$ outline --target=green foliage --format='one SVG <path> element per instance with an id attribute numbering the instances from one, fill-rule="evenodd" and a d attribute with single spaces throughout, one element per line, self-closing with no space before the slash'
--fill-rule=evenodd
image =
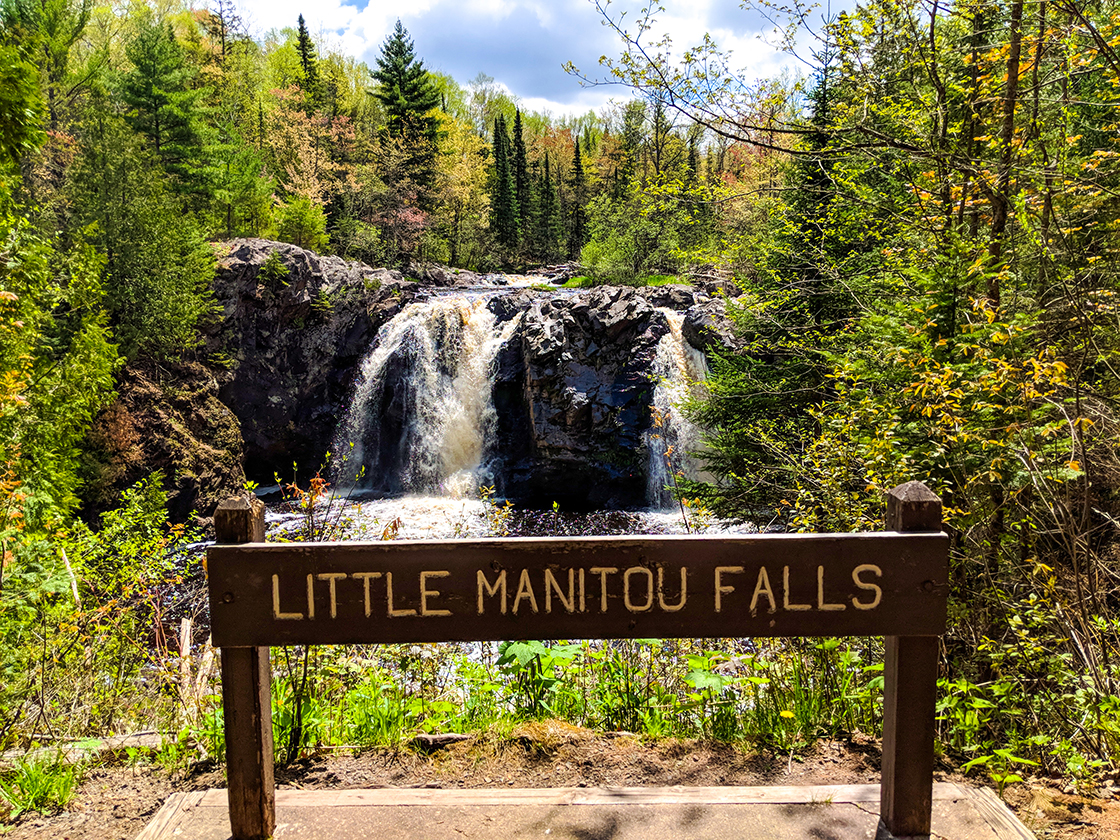
<path id="1" fill-rule="evenodd" d="M 199 167 L 203 128 L 199 118 L 200 100 L 206 90 L 192 86 L 196 70 L 189 64 L 169 23 L 162 23 L 149 16 L 141 16 L 135 37 L 126 46 L 126 55 L 134 67 L 121 78 L 121 99 L 128 109 L 125 115 L 125 122 L 147 140 L 147 146 L 168 173 L 176 176 L 176 185 L 183 190 L 198 189 Z"/>
<path id="2" fill-rule="evenodd" d="M 65 808 L 73 796 L 81 781 L 82 773 L 79 766 L 66 763 L 60 754 L 52 757 L 33 757 L 17 759 L 11 772 L 0 774 L 0 799 L 7 805 L 8 817 L 14 821 L 26 812 L 54 813 Z"/>
<path id="3" fill-rule="evenodd" d="M 85 244 L 77 245 L 69 255 L 56 252 L 15 213 L 15 208 L 0 195 L 0 436 L 0 468 L 7 484 L 0 484 L 0 541 L 8 542 L 11 529 L 26 523 L 32 535 L 70 513 L 76 505 L 78 448 L 89 422 L 109 398 L 117 357 L 108 331 L 101 274 L 103 261 Z"/>
<path id="4" fill-rule="evenodd" d="M 176 358 L 200 344 L 196 326 L 214 307 L 210 285 L 214 272 L 214 254 L 189 215 L 184 217 L 182 204 L 170 189 L 160 167 L 125 124 L 109 115 L 93 121 L 72 175 L 72 196 L 79 217 L 89 226 L 89 240 L 109 257 L 106 269 L 107 303 L 123 354 L 130 360 L 140 357 L 159 359 Z"/>
<path id="5" fill-rule="evenodd" d="M 562 670 L 571 665 L 581 649 L 578 645 L 556 645 L 548 646 L 540 642 L 530 641 L 526 642 L 503 642 L 499 647 L 498 668 L 512 678 L 518 713 L 532 717 L 555 716 L 554 697 L 560 687 Z"/>
<path id="6" fill-rule="evenodd" d="M 276 211 L 275 226 L 275 239 L 315 251 L 321 251 L 326 248 L 329 240 L 326 230 L 326 215 L 321 207 L 302 196 L 296 196 L 289 201 L 280 205 Z"/>
<path id="7" fill-rule="evenodd" d="M 320 95 L 320 81 L 318 69 L 318 61 L 314 45 L 306 26 L 303 15 L 301 13 L 298 18 L 297 41 L 296 48 L 299 55 L 302 72 L 302 82 L 301 87 L 307 96 L 310 102 L 314 102 Z"/>
<path id="8" fill-rule="evenodd" d="M 37 722 L 47 720 L 58 739 L 111 731 L 169 727 L 180 713 L 177 695 L 166 688 L 181 681 L 180 668 L 170 653 L 165 621 L 195 596 L 183 581 L 195 575 L 198 558 L 187 554 L 184 547 L 199 535 L 168 525 L 162 477 L 157 474 L 123 494 L 122 507 L 104 514 L 97 530 L 78 522 L 16 551 L 0 596 L 0 744 L 30 745 Z"/>
<path id="9" fill-rule="evenodd" d="M 494 178 L 491 193 L 491 225 L 499 244 L 508 249 L 516 247 L 520 237 L 520 215 L 511 154 L 511 146 L 504 117 L 500 115 L 495 120 L 493 136 L 494 162 Z"/>
<path id="10" fill-rule="evenodd" d="M 414 133 L 434 144 L 438 138 L 438 121 L 430 112 L 440 105 L 440 96 L 421 60 L 416 57 L 412 40 L 398 19 L 392 34 L 386 38 L 376 62 L 378 68 L 369 72 L 378 86 L 373 94 L 385 109 L 390 132 L 395 136 Z"/>
<path id="11" fill-rule="evenodd" d="M 94 5 L 93 0 L 4 0 L 0 5 L 0 22 L 3 26 L 3 40 L 18 49 L 26 62 L 38 65 L 37 71 L 24 68 L 20 78 L 5 78 L 0 88 L 8 94 L 23 96 L 20 92 L 33 85 L 37 75 L 47 109 L 49 130 L 56 131 L 63 127 L 75 97 L 89 86 L 91 74 L 76 74 L 70 66 L 70 52 L 81 37 L 90 19 Z"/>
<path id="12" fill-rule="evenodd" d="M 43 105 L 32 67 L 20 59 L 19 50 L 10 46 L 0 46 L 0 175 L 13 169 L 24 155 L 38 148 L 44 138 L 41 127 Z"/>

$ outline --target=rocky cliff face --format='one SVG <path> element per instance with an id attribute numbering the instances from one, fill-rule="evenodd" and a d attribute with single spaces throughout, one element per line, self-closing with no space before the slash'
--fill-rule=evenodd
<path id="1" fill-rule="evenodd" d="M 645 491 L 643 433 L 648 427 L 653 386 L 649 373 L 658 342 L 668 329 L 665 319 L 637 290 L 603 287 L 575 296 L 534 298 L 525 307 L 517 334 L 501 355 L 495 383 L 495 399 L 499 412 L 498 449 L 504 461 L 504 493 L 534 504 L 560 503 L 564 507 L 628 507 L 642 505 Z"/>
<path id="2" fill-rule="evenodd" d="M 380 327 L 416 295 L 418 285 L 398 273 L 332 257 L 319 256 L 295 246 L 261 240 L 235 240 L 225 245 L 226 254 L 221 255 L 215 289 L 223 315 L 207 338 L 207 350 L 229 366 L 219 377 L 219 398 L 239 418 L 245 445 L 245 473 L 250 479 L 270 484 L 274 474 L 290 480 L 294 462 L 301 476 L 308 477 L 320 467 L 330 447 L 336 421 L 347 398 L 355 368 Z"/>
<path id="3" fill-rule="evenodd" d="M 241 491 L 244 480 L 243 465 L 244 449 L 238 418 L 219 398 L 219 386 L 212 370 L 198 363 L 182 363 L 169 368 L 132 366 L 120 375 L 115 402 L 97 418 L 89 436 L 85 514 L 95 515 L 114 506 L 121 492 L 158 469 L 164 475 L 170 514 L 176 521 L 184 521 L 194 510 L 208 515 L 223 498 Z"/>

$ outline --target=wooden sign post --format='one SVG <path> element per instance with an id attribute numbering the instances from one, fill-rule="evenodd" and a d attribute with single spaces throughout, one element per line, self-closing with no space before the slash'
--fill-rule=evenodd
<path id="1" fill-rule="evenodd" d="M 264 840 L 271 837 L 275 829 L 274 749 L 271 713 L 271 687 L 270 654 L 268 646 L 229 646 L 220 644 L 220 655 L 230 821 L 236 840 Z M 221 503 L 214 513 L 216 540 L 221 544 L 264 543 L 264 504 L 255 498 L 232 498 Z M 216 607 L 211 593 L 211 614 Z"/>
<path id="2" fill-rule="evenodd" d="M 215 517 L 221 544 L 209 549 L 208 568 L 213 639 L 222 652 L 231 823 L 235 840 L 264 840 L 275 826 L 267 646 L 284 645 L 547 639 L 882 635 L 886 637 L 882 819 L 893 835 L 929 833 L 932 788 L 933 726 L 938 636 L 945 630 L 948 583 L 948 538 L 940 532 L 940 501 L 922 485 L 914 482 L 891 491 L 887 518 L 895 533 L 509 539 L 310 544 L 263 544 L 263 512 L 245 499 L 223 503 Z"/>

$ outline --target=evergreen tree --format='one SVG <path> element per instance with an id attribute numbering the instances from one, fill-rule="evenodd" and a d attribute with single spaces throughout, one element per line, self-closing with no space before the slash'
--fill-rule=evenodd
<path id="1" fill-rule="evenodd" d="M 572 191 L 571 214 L 567 247 L 569 259 L 578 260 L 582 249 L 587 240 L 587 222 L 586 217 L 587 183 L 582 161 L 580 140 L 577 136 L 575 145 L 571 185 Z"/>
<path id="2" fill-rule="evenodd" d="M 373 94 L 385 109 L 391 136 L 398 137 L 409 134 L 423 138 L 433 145 L 438 141 L 439 125 L 438 118 L 430 112 L 440 106 L 439 92 L 421 61 L 415 56 L 414 43 L 398 19 L 393 33 L 383 44 L 381 53 L 376 60 L 377 68 L 369 72 L 378 85 Z"/>
<path id="3" fill-rule="evenodd" d="M 398 19 L 393 34 L 386 39 L 371 75 L 378 84 L 372 95 L 385 107 L 387 119 L 386 131 L 390 140 L 401 141 L 404 158 L 399 171 L 406 180 L 417 188 L 416 203 L 422 210 L 431 211 L 437 200 L 430 194 L 436 178 L 436 154 L 439 137 L 439 117 L 433 112 L 440 104 L 439 92 L 422 62 L 415 55 L 413 43 Z M 395 185 L 387 180 L 391 190 Z"/>
<path id="4" fill-rule="evenodd" d="M 123 354 L 130 360 L 140 357 L 159 360 L 176 358 L 200 344 L 197 324 L 213 307 L 210 285 L 214 272 L 214 254 L 191 214 L 185 214 L 182 200 L 170 191 L 152 149 L 143 147 L 138 138 L 119 118 L 98 107 L 96 123 L 91 119 L 83 146 L 72 174 L 73 201 L 79 226 L 92 225 L 91 242 L 107 256 L 106 277 L 107 306 Z"/>
<path id="5" fill-rule="evenodd" d="M 18 46 L 24 59 L 38 64 L 51 132 L 62 129 L 64 113 L 74 101 L 77 93 L 89 85 L 90 78 L 76 79 L 69 72 L 69 58 L 71 50 L 81 37 L 90 18 L 94 4 L 93 0 L 0 0 L 0 24 L 4 41 L 12 41 Z"/>
<path id="6" fill-rule="evenodd" d="M 537 245 L 537 255 L 541 259 L 549 263 L 556 258 L 561 235 L 561 224 L 559 200 L 556 188 L 552 181 L 549 156 L 546 152 L 543 163 L 543 175 L 540 188 L 538 192 L 539 197 Z"/>
<path id="7" fill-rule="evenodd" d="M 516 247 L 519 237 L 519 216 L 517 200 L 510 158 L 510 144 L 504 117 L 500 114 L 495 121 L 493 145 L 494 153 L 494 182 L 492 190 L 492 224 L 496 238 L 499 244 L 508 249 Z"/>
<path id="8" fill-rule="evenodd" d="M 519 226 L 522 235 L 528 235 L 533 227 L 533 212 L 535 203 L 529 171 L 520 110 L 518 109 L 515 114 L 512 138 L 512 147 L 513 153 L 511 163 L 518 209 Z"/>
<path id="9" fill-rule="evenodd" d="M 320 80 L 318 70 L 318 62 L 315 48 L 305 23 L 304 17 L 301 13 L 298 18 L 297 43 L 296 47 L 298 52 L 303 73 L 303 89 L 306 95 L 309 106 L 317 102 L 320 94 Z"/>
<path id="10" fill-rule="evenodd" d="M 161 24 L 147 17 L 140 24 L 138 35 L 126 46 L 126 54 L 134 68 L 122 78 L 121 98 L 129 108 L 124 117 L 132 128 L 145 137 L 151 150 L 167 171 L 178 178 L 180 187 L 197 188 L 200 174 L 195 164 L 200 164 L 203 142 L 203 127 L 199 118 L 199 100 L 206 90 L 189 88 L 196 72 L 185 60 L 184 53 L 169 24 Z"/>

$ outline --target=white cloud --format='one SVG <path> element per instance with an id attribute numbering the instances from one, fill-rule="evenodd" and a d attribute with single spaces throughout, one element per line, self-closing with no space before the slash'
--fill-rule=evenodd
<path id="1" fill-rule="evenodd" d="M 242 0 L 241 10 L 255 35 L 276 28 L 293 27 L 302 12 L 310 30 L 344 53 L 372 62 L 398 17 L 417 39 L 418 51 L 427 65 L 453 74 L 463 85 L 480 70 L 504 82 L 532 109 L 560 113 L 583 112 L 625 92 L 619 89 L 581 89 L 575 80 L 564 76 L 558 66 L 567 59 L 593 73 L 598 56 L 620 46 L 600 23 L 598 14 L 588 0 L 415 0 L 406 7 L 397 1 L 370 0 L 362 7 L 337 0 Z M 733 51 L 732 67 L 744 68 L 747 78 L 770 76 L 793 62 L 755 37 L 764 22 L 745 13 L 734 13 L 725 8 L 727 0 L 666 0 L 666 12 L 659 15 L 653 34 L 671 33 L 676 50 L 699 43 L 707 31 L 722 48 Z M 628 27 L 641 6 L 636 0 L 625 0 L 610 9 L 628 9 Z"/>

